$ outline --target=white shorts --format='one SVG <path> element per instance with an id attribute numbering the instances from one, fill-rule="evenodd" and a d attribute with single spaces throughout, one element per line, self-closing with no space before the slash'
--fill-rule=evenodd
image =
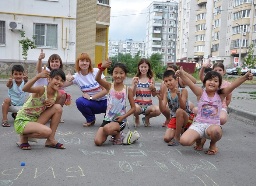
<path id="1" fill-rule="evenodd" d="M 16 106 L 12 105 L 10 106 L 9 107 L 8 112 L 16 113 L 23 107 L 21 106 Z"/>
<path id="2" fill-rule="evenodd" d="M 192 129 L 199 133 L 201 139 L 202 138 L 210 139 L 211 138 L 207 135 L 206 130 L 207 130 L 209 126 L 214 125 L 216 124 L 201 123 L 197 122 L 193 122 L 191 126 L 190 125 L 189 129 Z"/>

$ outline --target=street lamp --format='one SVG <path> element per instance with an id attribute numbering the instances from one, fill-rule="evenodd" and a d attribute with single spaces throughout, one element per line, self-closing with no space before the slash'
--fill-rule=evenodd
<path id="1" fill-rule="evenodd" d="M 239 46 L 239 57 L 238 66 L 240 66 L 241 62 L 241 53 L 242 39 L 242 33 L 243 35 L 242 31 L 241 26 L 239 23 L 235 23 L 239 26 L 240 33 L 240 37 Z"/>

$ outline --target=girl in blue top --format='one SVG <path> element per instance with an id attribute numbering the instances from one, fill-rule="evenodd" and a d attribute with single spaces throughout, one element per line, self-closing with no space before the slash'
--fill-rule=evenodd
<path id="1" fill-rule="evenodd" d="M 111 63 L 110 61 L 105 61 L 102 65 L 95 78 L 97 82 L 109 92 L 107 102 L 107 108 L 105 116 L 103 122 L 101 126 L 98 130 L 96 134 L 94 142 L 98 146 L 102 145 L 107 139 L 109 135 L 113 136 L 113 144 L 122 144 L 122 140 L 120 132 L 125 128 L 126 122 L 126 118 L 130 115 L 134 113 L 135 109 L 135 105 L 133 97 L 133 91 L 129 87 L 127 92 L 126 88 L 127 89 L 123 82 L 126 78 L 127 70 L 124 64 L 120 63 L 116 63 L 113 68 L 112 76 L 113 80 L 113 83 L 110 83 L 102 79 L 101 78 L 102 73 L 105 69 L 110 67 Z M 126 99 L 127 95 L 129 100 L 131 108 L 126 113 Z"/>

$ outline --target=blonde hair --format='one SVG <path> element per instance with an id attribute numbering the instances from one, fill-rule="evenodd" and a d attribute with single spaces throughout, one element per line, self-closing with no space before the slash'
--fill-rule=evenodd
<path id="1" fill-rule="evenodd" d="M 93 69 L 91 59 L 87 53 L 81 53 L 77 58 L 76 60 L 75 67 L 76 72 L 80 72 L 81 70 L 81 68 L 79 66 L 79 61 L 81 60 L 85 60 L 90 62 L 88 70 L 89 73 L 92 73 L 93 71 Z"/>

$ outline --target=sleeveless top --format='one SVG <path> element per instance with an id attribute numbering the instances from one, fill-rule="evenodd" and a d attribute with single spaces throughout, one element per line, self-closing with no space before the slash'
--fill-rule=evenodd
<path id="1" fill-rule="evenodd" d="M 137 85 L 136 90 L 136 94 L 135 103 L 136 103 L 141 106 L 148 106 L 152 105 L 151 92 L 151 90 L 149 88 L 150 84 L 152 81 L 150 78 L 149 81 L 145 83 L 143 83 L 139 81 L 139 83 Z"/>
<path id="2" fill-rule="evenodd" d="M 22 106 L 24 103 L 26 99 L 27 93 L 22 90 L 22 87 L 23 89 L 25 82 L 24 84 L 24 79 L 22 82 L 19 87 L 16 83 L 15 80 L 12 80 L 12 84 L 13 84 L 11 88 L 9 89 L 8 90 L 8 96 L 9 96 L 11 100 L 11 104 L 15 106 Z"/>
<path id="3" fill-rule="evenodd" d="M 126 88 L 125 84 L 123 90 L 119 91 L 117 91 L 114 89 L 114 85 L 112 82 L 109 92 L 107 100 L 107 106 L 106 113 L 104 119 L 106 121 L 114 121 L 116 117 L 123 115 L 126 113 L 126 98 L 127 96 Z"/>
<path id="4" fill-rule="evenodd" d="M 42 112 L 46 110 L 47 107 L 44 104 L 44 102 L 47 98 L 47 86 L 44 86 L 45 90 L 44 94 L 41 97 L 37 98 L 33 98 L 31 94 L 30 96 L 26 102 L 23 106 L 18 112 L 17 117 L 24 116 L 32 117 L 37 118 L 41 115 Z M 56 90 L 54 97 L 53 98 L 55 102 L 57 97 L 57 92 Z"/>
<path id="5" fill-rule="evenodd" d="M 171 117 L 176 117 L 176 112 L 179 107 L 180 107 L 177 93 L 176 96 L 173 98 L 171 95 L 171 93 L 168 89 L 167 100 L 168 106 L 170 110 Z M 185 110 L 189 115 L 191 112 L 188 101 L 188 99 L 186 102 L 186 106 Z M 182 89 L 179 90 L 182 91 Z"/>
<path id="6" fill-rule="evenodd" d="M 215 124 L 220 125 L 220 113 L 222 106 L 222 102 L 220 97 L 219 94 L 215 93 L 214 97 L 210 98 L 207 94 L 205 90 L 204 89 L 202 95 L 198 103 L 198 112 L 194 120 L 195 121 L 197 122 L 211 124 Z"/>

